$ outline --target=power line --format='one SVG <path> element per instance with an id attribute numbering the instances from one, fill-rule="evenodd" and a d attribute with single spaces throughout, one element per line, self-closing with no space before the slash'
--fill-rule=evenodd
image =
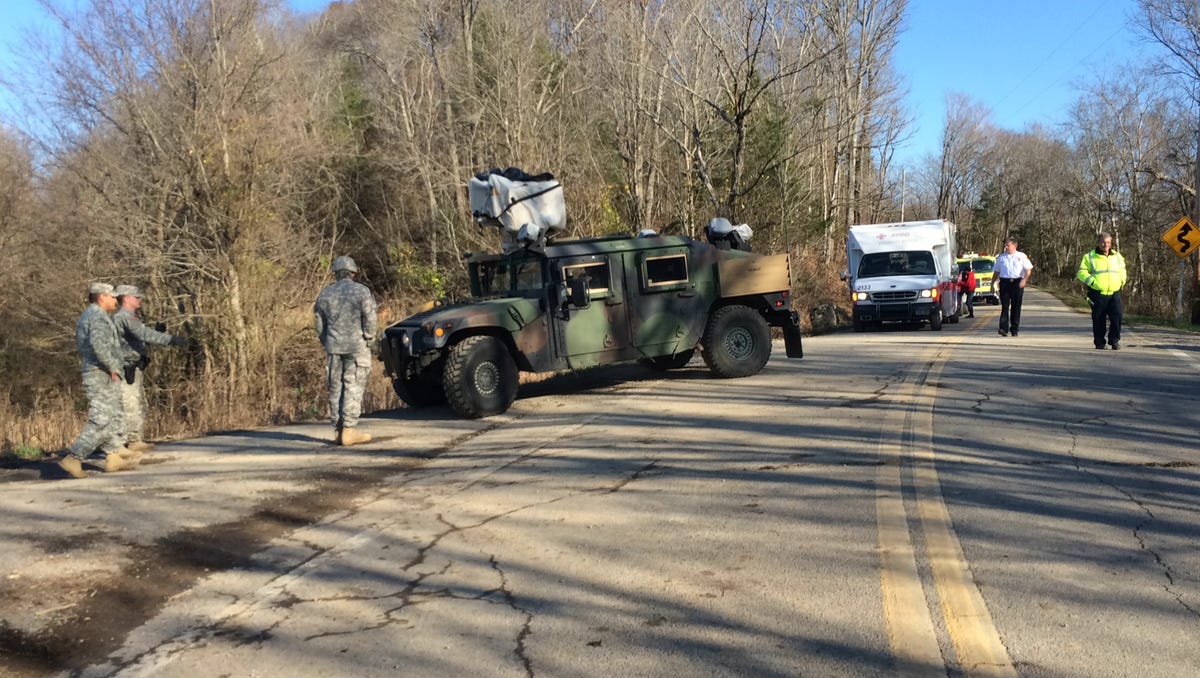
<path id="1" fill-rule="evenodd" d="M 1081 33 L 1086 25 L 1092 21 L 1101 11 L 1107 9 L 1115 0 L 1108 0 L 1098 4 L 1088 16 L 1076 24 L 1070 34 L 1060 40 L 1057 45 L 1038 62 L 1024 77 L 996 102 L 995 107 L 1008 100 L 1046 66 L 1050 59 L 1062 49 L 1073 41 L 1075 37 Z M 1122 25 L 1102 41 L 1090 52 L 1072 65 L 1072 69 L 1087 60 L 1114 37 L 1118 33 L 1126 28 Z M 1019 113 L 1024 110 L 1054 85 L 1059 84 L 1057 80 L 1032 96 L 1013 112 Z"/>

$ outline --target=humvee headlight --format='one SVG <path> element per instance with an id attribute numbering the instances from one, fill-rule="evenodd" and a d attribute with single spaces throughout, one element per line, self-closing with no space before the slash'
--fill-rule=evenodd
<path id="1" fill-rule="evenodd" d="M 869 297 L 869 292 L 852 292 L 852 301 L 866 301 Z"/>
<path id="2" fill-rule="evenodd" d="M 435 328 L 433 333 L 435 337 L 440 338 L 445 335 L 445 329 L 442 327 Z"/>

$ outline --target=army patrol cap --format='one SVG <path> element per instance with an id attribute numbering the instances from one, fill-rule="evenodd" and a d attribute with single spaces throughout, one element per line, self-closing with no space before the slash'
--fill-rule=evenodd
<path id="1" fill-rule="evenodd" d="M 89 284 L 88 293 L 92 295 L 104 295 L 115 296 L 113 286 L 109 284 L 101 282 L 93 282 Z"/>
<path id="2" fill-rule="evenodd" d="M 331 268 L 333 272 L 345 271 L 356 272 L 358 271 L 357 265 L 350 256 L 343 255 L 337 257 L 333 260 Z"/>
<path id="3" fill-rule="evenodd" d="M 138 298 L 142 298 L 142 294 L 137 286 L 129 285 L 118 285 L 115 289 L 114 294 L 119 297 L 122 296 L 133 296 Z"/>

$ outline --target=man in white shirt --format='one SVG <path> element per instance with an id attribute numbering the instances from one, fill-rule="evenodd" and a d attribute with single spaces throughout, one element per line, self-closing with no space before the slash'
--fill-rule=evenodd
<path id="1" fill-rule="evenodd" d="M 1025 253 L 1018 251 L 1016 238 L 1005 239 L 1005 251 L 997 257 L 994 266 L 995 276 L 999 281 L 999 295 L 1001 307 L 998 331 L 999 335 L 1006 336 L 1011 332 L 1011 336 L 1018 336 L 1019 330 L 1023 292 L 1033 267 L 1032 262 Z"/>

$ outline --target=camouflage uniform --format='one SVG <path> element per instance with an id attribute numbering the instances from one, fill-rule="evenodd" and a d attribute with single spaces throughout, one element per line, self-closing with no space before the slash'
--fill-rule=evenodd
<path id="1" fill-rule="evenodd" d="M 325 287 L 319 295 L 314 308 L 315 329 L 327 355 L 327 385 L 329 397 L 330 422 L 339 430 L 356 426 L 360 417 L 362 401 L 372 363 L 369 341 L 373 340 L 376 330 L 376 305 L 369 289 L 346 276 Z"/>
<path id="2" fill-rule="evenodd" d="M 147 355 L 147 344 L 166 345 L 180 345 L 184 342 L 182 338 L 147 327 L 132 309 L 122 307 L 111 318 L 118 334 L 123 360 L 123 380 L 119 383 L 124 417 L 123 440 L 128 443 L 141 442 L 145 419 L 145 401 L 143 381 L 143 362 Z M 137 289 L 119 285 L 117 292 L 128 289 L 130 294 L 137 294 Z"/>
<path id="3" fill-rule="evenodd" d="M 117 331 L 109 315 L 95 302 L 87 307 L 78 320 L 76 331 L 77 347 L 81 357 L 83 384 L 89 403 L 87 424 L 68 450 L 70 454 L 82 460 L 99 448 L 108 454 L 122 449 L 122 411 L 119 386 L 110 375 L 122 372 L 123 363 Z"/>

